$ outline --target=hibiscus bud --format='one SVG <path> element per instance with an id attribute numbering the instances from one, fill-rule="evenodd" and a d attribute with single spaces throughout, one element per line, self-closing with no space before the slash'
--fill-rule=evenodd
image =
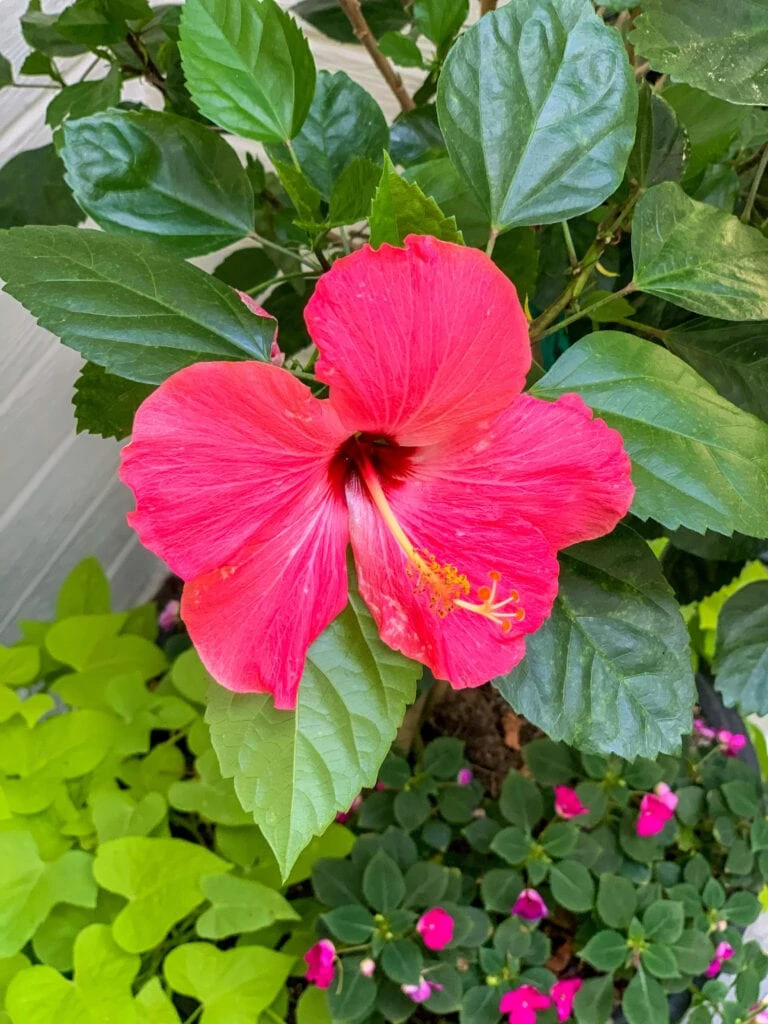
<path id="1" fill-rule="evenodd" d="M 473 771 L 469 768 L 461 768 L 458 773 L 456 780 L 459 786 L 468 786 L 473 780 Z"/>
<path id="2" fill-rule="evenodd" d="M 169 600 L 166 604 L 158 616 L 158 625 L 161 630 L 168 631 L 176 627 L 180 620 L 180 602 L 177 600 Z"/>
<path id="3" fill-rule="evenodd" d="M 557 815 L 566 820 L 589 813 L 589 808 L 585 807 L 574 789 L 566 786 L 554 786 L 555 800 L 554 807 Z"/>
<path id="4" fill-rule="evenodd" d="M 341 811 L 337 813 L 335 821 L 342 824 L 347 822 L 358 809 L 362 801 L 362 795 L 358 794 L 354 799 L 351 805 L 345 812 Z"/>
<path id="5" fill-rule="evenodd" d="M 371 958 L 365 958 L 360 963 L 359 970 L 362 975 L 366 977 L 370 977 L 375 973 L 376 967 L 375 961 Z"/>
<path id="6" fill-rule="evenodd" d="M 555 1006 L 558 1021 L 563 1022 L 568 1020 L 572 1013 L 574 1000 L 576 995 L 581 988 L 583 983 L 581 979 L 575 978 L 573 979 L 561 980 L 555 983 L 550 991 L 550 995 Z"/>
<path id="7" fill-rule="evenodd" d="M 509 1024 L 535 1024 L 537 1010 L 547 1009 L 552 1005 L 548 996 L 541 993 L 532 985 L 524 985 L 503 995 L 498 1010 L 503 1014 L 507 1014 Z"/>
<path id="8" fill-rule="evenodd" d="M 333 942 L 324 938 L 312 946 L 303 957 L 307 964 L 306 977 L 307 981 L 315 984 L 318 988 L 325 989 L 329 988 L 333 980 L 334 974 L 334 964 L 336 956 L 336 950 Z"/>
<path id="9" fill-rule="evenodd" d="M 451 915 L 439 906 L 429 910 L 421 916 L 416 925 L 416 929 L 428 949 L 435 951 L 442 950 L 452 941 L 454 929 L 454 921 Z"/>
<path id="10" fill-rule="evenodd" d="M 521 892 L 512 908 L 511 913 L 529 921 L 538 921 L 544 918 L 548 915 L 548 909 L 539 893 L 534 888 L 527 888 Z"/>

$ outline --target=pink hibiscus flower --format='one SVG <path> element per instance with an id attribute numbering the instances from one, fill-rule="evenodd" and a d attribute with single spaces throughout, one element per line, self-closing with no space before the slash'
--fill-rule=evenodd
<path id="1" fill-rule="evenodd" d="M 675 810 L 678 803 L 678 798 L 666 783 L 660 783 L 656 786 L 653 794 L 646 794 L 641 798 L 640 811 L 636 825 L 637 836 L 648 837 L 660 833 L 664 828 L 667 822 L 673 819 Z"/>
<path id="2" fill-rule="evenodd" d="M 576 791 L 566 786 L 554 786 L 555 799 L 554 808 L 557 815 L 566 820 L 589 813 L 589 808 L 583 805 Z"/>
<path id="3" fill-rule="evenodd" d="M 454 930 L 454 918 L 441 907 L 435 907 L 424 913 L 417 922 L 416 929 L 428 949 L 435 951 L 443 949 L 452 941 Z"/>
<path id="4" fill-rule="evenodd" d="M 306 975 L 307 981 L 315 984 L 318 988 L 325 989 L 329 988 L 333 980 L 336 951 L 334 943 L 327 939 L 323 939 L 313 945 L 303 957 L 307 964 Z"/>
<path id="5" fill-rule="evenodd" d="M 294 709 L 308 646 L 348 603 L 346 551 L 351 540 L 360 589 L 385 642 L 459 688 L 477 686 L 508 671 L 524 657 L 526 636 L 548 617 L 557 589 L 558 549 L 608 533 L 628 510 L 633 496 L 629 462 L 619 435 L 599 420 L 575 394 L 550 403 L 520 393 L 531 362 L 527 323 L 513 285 L 481 251 L 411 235 L 403 248 L 367 246 L 340 260 L 319 281 L 305 311 L 306 324 L 320 352 L 315 372 L 331 393 L 322 401 L 285 369 L 259 362 L 200 362 L 171 376 L 142 404 L 135 418 L 132 443 L 123 450 L 122 478 L 136 493 L 136 511 L 128 517 L 144 543 L 186 581 L 181 614 L 204 665 L 221 684 L 235 691 L 271 692 L 277 708 Z"/>
<path id="6" fill-rule="evenodd" d="M 541 993 L 534 987 L 530 985 L 524 985 L 514 990 L 506 993 L 500 1002 L 499 1011 L 504 1015 L 508 1015 L 508 1024 L 536 1024 L 536 1015 L 538 1010 L 548 1009 L 551 1005 L 549 997 Z"/>
<path id="7" fill-rule="evenodd" d="M 519 916 L 528 921 L 537 921 L 545 918 L 548 914 L 548 909 L 543 899 L 536 889 L 528 888 L 521 891 L 511 911 L 512 914 Z"/>
<path id="8" fill-rule="evenodd" d="M 574 999 L 581 988 L 583 983 L 580 978 L 557 981 L 551 988 L 550 995 L 556 1009 L 558 1022 L 564 1022 L 568 1020 L 572 1014 Z"/>

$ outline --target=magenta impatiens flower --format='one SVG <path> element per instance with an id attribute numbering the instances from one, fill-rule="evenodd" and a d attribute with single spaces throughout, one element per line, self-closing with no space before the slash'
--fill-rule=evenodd
<path id="1" fill-rule="evenodd" d="M 442 991 L 443 986 L 437 983 L 422 977 L 417 984 L 401 984 L 401 991 L 414 1002 L 419 1003 L 426 1002 L 431 996 L 434 991 Z"/>
<path id="2" fill-rule="evenodd" d="M 583 983 L 581 979 L 575 978 L 573 979 L 560 980 L 553 985 L 550 991 L 550 995 L 556 1010 L 558 1020 L 561 1024 L 569 1019 L 572 1013 L 574 1000 Z"/>
<path id="3" fill-rule="evenodd" d="M 566 820 L 589 813 L 589 808 L 584 805 L 574 789 L 563 785 L 554 787 L 555 798 L 554 807 L 556 814 Z"/>
<path id="4" fill-rule="evenodd" d="M 474 776 L 473 771 L 469 768 L 461 768 L 457 774 L 456 780 L 458 785 L 463 786 L 469 785 L 473 780 Z"/>
<path id="5" fill-rule="evenodd" d="M 727 942 L 720 942 L 716 948 L 715 957 L 705 972 L 707 978 L 711 979 L 717 976 L 720 972 L 725 962 L 731 959 L 735 954 L 735 949 Z"/>
<path id="6" fill-rule="evenodd" d="M 545 918 L 548 914 L 548 909 L 541 896 L 534 888 L 528 888 L 521 891 L 512 908 L 511 913 L 529 921 L 537 921 Z"/>
<path id="7" fill-rule="evenodd" d="M 678 802 L 678 798 L 666 783 L 659 783 L 652 794 L 646 794 L 641 798 L 640 811 L 636 825 L 637 836 L 646 837 L 655 835 L 661 832 L 668 821 L 672 820 Z"/>
<path id="8" fill-rule="evenodd" d="M 737 733 L 732 733 L 727 730 L 720 730 L 717 734 L 717 740 L 723 753 L 727 757 L 734 758 L 738 757 L 739 753 L 743 750 L 747 743 L 747 738 L 745 734 Z"/>
<path id="9" fill-rule="evenodd" d="M 454 918 L 442 908 L 436 907 L 424 913 L 417 922 L 416 929 L 428 949 L 435 951 L 441 950 L 452 942 L 454 930 Z"/>
<path id="10" fill-rule="evenodd" d="M 628 459 L 619 434 L 597 419 L 578 396 L 566 394 L 553 403 L 520 394 L 531 360 L 527 323 L 513 285 L 482 251 L 412 235 L 404 248 L 367 246 L 341 259 L 319 281 L 305 311 L 306 325 L 318 348 L 317 377 L 329 386 L 328 399 L 320 399 L 285 369 L 261 362 L 199 362 L 174 374 L 143 402 L 135 417 L 132 443 L 123 449 L 121 477 L 134 490 L 137 507 L 129 519 L 143 541 L 186 581 L 181 614 L 202 661 L 218 682 L 235 691 L 271 692 L 277 709 L 294 709 L 308 646 L 348 603 L 346 551 L 351 542 L 361 592 L 387 645 L 424 664 L 456 688 L 473 687 L 506 673 L 525 656 L 525 635 L 537 630 L 550 613 L 557 589 L 558 549 L 608 533 L 629 509 L 633 495 Z"/>
<path id="11" fill-rule="evenodd" d="M 352 802 L 347 811 L 341 811 L 336 814 L 336 822 L 342 824 L 343 824 L 350 820 L 359 808 L 362 802 L 362 795 L 358 794 Z"/>
<path id="12" fill-rule="evenodd" d="M 502 998 L 498 1010 L 504 1015 L 508 1015 L 508 1024 L 536 1024 L 536 1015 L 538 1010 L 548 1009 L 551 1005 L 550 997 L 539 992 L 534 986 L 524 985 L 507 993 Z"/>
<path id="13" fill-rule="evenodd" d="M 325 989 L 329 988 L 333 980 L 336 951 L 334 943 L 327 939 L 323 939 L 313 945 L 303 957 L 307 964 L 306 975 L 307 981 L 315 984 L 318 988 Z"/>

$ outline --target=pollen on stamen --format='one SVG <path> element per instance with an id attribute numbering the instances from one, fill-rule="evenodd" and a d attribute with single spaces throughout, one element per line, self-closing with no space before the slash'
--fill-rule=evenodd
<path id="1" fill-rule="evenodd" d="M 428 593 L 431 607 L 440 617 L 444 617 L 453 610 L 456 600 L 469 593 L 470 585 L 466 576 L 458 571 L 457 566 L 440 563 L 430 551 L 423 549 L 408 568 L 409 575 L 416 575 L 415 593 Z"/>

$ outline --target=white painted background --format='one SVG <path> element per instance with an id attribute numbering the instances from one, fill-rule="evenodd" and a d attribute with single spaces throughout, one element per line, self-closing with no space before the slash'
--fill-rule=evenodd
<path id="1" fill-rule="evenodd" d="M 165 570 L 139 544 L 125 523 L 125 514 L 131 507 L 131 496 L 117 479 L 118 444 L 85 434 L 76 435 L 70 398 L 81 361 L 78 355 L 45 331 L 9 296 L 0 292 L 0 643 L 16 639 L 15 621 L 20 617 L 44 617 L 52 610 L 54 597 L 65 574 L 88 553 L 98 556 L 112 580 L 116 605 L 123 608 L 151 594 Z M 49 143 L 50 131 L 44 123 L 45 108 L 53 93 L 48 90 L 0 90 L 0 166 L 20 151 Z M 344 69 L 376 96 L 390 121 L 398 113 L 398 106 L 362 48 L 331 43 L 306 26 L 320 68 Z M 28 49 L 17 26 L 28 0 L 0 0 L 0 51 L 10 59 L 17 71 Z M 66 7 L 66 0 L 44 0 L 44 10 L 51 12 Z M 73 70 L 87 66 L 90 56 L 73 61 Z M 154 90 L 148 90 L 143 99 L 152 103 Z M 415 75 L 408 84 L 415 87 L 421 76 Z M 219 256 L 203 262 L 216 266 Z M 279 0 L 287 8 L 293 0 Z"/>

